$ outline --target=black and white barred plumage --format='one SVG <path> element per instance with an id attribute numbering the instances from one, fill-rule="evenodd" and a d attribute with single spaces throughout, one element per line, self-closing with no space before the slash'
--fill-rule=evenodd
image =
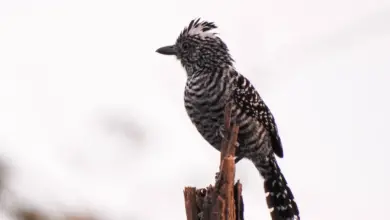
<path id="1" fill-rule="evenodd" d="M 197 19 L 192 21 L 180 34 L 174 46 L 161 47 L 157 52 L 168 55 L 176 55 L 187 72 L 187 80 L 184 94 L 185 108 L 192 122 L 203 137 L 215 148 L 219 150 L 222 139 L 221 134 L 224 127 L 224 109 L 227 103 L 232 103 L 232 119 L 239 127 L 238 143 L 236 163 L 242 158 L 246 158 L 252 161 L 264 179 L 264 187 L 266 195 L 266 199 L 273 220 L 290 220 L 299 219 L 299 212 L 292 193 L 277 163 L 275 156 L 283 157 L 283 150 L 274 117 L 253 86 L 250 81 L 236 71 L 233 65 L 233 60 L 225 43 L 211 30 L 217 28 L 214 23 Z"/>

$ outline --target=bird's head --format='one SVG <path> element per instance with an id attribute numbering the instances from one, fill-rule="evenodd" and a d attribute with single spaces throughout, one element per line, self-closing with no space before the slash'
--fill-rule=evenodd
<path id="1" fill-rule="evenodd" d="M 166 55 L 174 55 L 179 59 L 189 75 L 198 70 L 206 68 L 223 67 L 228 65 L 232 65 L 233 60 L 225 43 L 212 31 L 218 27 L 213 22 L 201 21 L 199 19 L 192 20 L 188 26 L 181 32 L 174 45 L 167 46 L 159 48 L 156 52 Z"/>

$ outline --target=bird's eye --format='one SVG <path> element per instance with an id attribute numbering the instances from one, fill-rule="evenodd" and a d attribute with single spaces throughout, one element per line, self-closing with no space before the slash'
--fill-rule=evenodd
<path id="1" fill-rule="evenodd" d="M 189 48 L 189 44 L 187 43 L 183 43 L 182 47 L 184 51 L 185 50 L 188 50 Z"/>

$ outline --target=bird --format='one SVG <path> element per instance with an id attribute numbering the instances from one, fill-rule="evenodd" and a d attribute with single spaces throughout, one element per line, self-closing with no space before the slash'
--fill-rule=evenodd
<path id="1" fill-rule="evenodd" d="M 283 158 L 284 156 L 282 144 L 274 116 L 249 79 L 237 71 L 234 65 L 234 61 L 226 44 L 215 30 L 219 27 L 213 22 L 195 18 L 181 31 L 174 44 L 158 48 L 156 52 L 163 55 L 171 55 L 176 57 L 180 62 L 186 73 L 187 77 L 184 92 L 184 103 L 185 109 L 192 123 L 204 139 L 216 149 L 220 151 L 224 128 L 224 114 L 226 105 L 231 104 L 231 119 L 239 128 L 237 140 L 236 157 L 235 162 L 238 163 L 242 158 L 249 159 L 255 166 L 264 180 L 264 188 L 266 200 L 272 220 L 300 220 L 299 210 L 293 194 L 277 162 L 276 157 Z"/>

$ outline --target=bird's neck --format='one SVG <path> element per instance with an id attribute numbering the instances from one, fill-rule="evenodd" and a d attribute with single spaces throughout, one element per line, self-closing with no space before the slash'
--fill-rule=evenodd
<path id="1" fill-rule="evenodd" d="M 209 65 L 201 66 L 203 67 L 193 65 L 189 66 L 184 66 L 185 69 L 187 74 L 188 79 L 192 78 L 193 76 L 202 75 L 207 74 L 205 75 L 211 76 L 214 74 L 216 74 L 222 70 L 233 69 L 234 69 L 234 66 L 230 63 L 223 63 L 225 64 L 215 65 Z"/>

